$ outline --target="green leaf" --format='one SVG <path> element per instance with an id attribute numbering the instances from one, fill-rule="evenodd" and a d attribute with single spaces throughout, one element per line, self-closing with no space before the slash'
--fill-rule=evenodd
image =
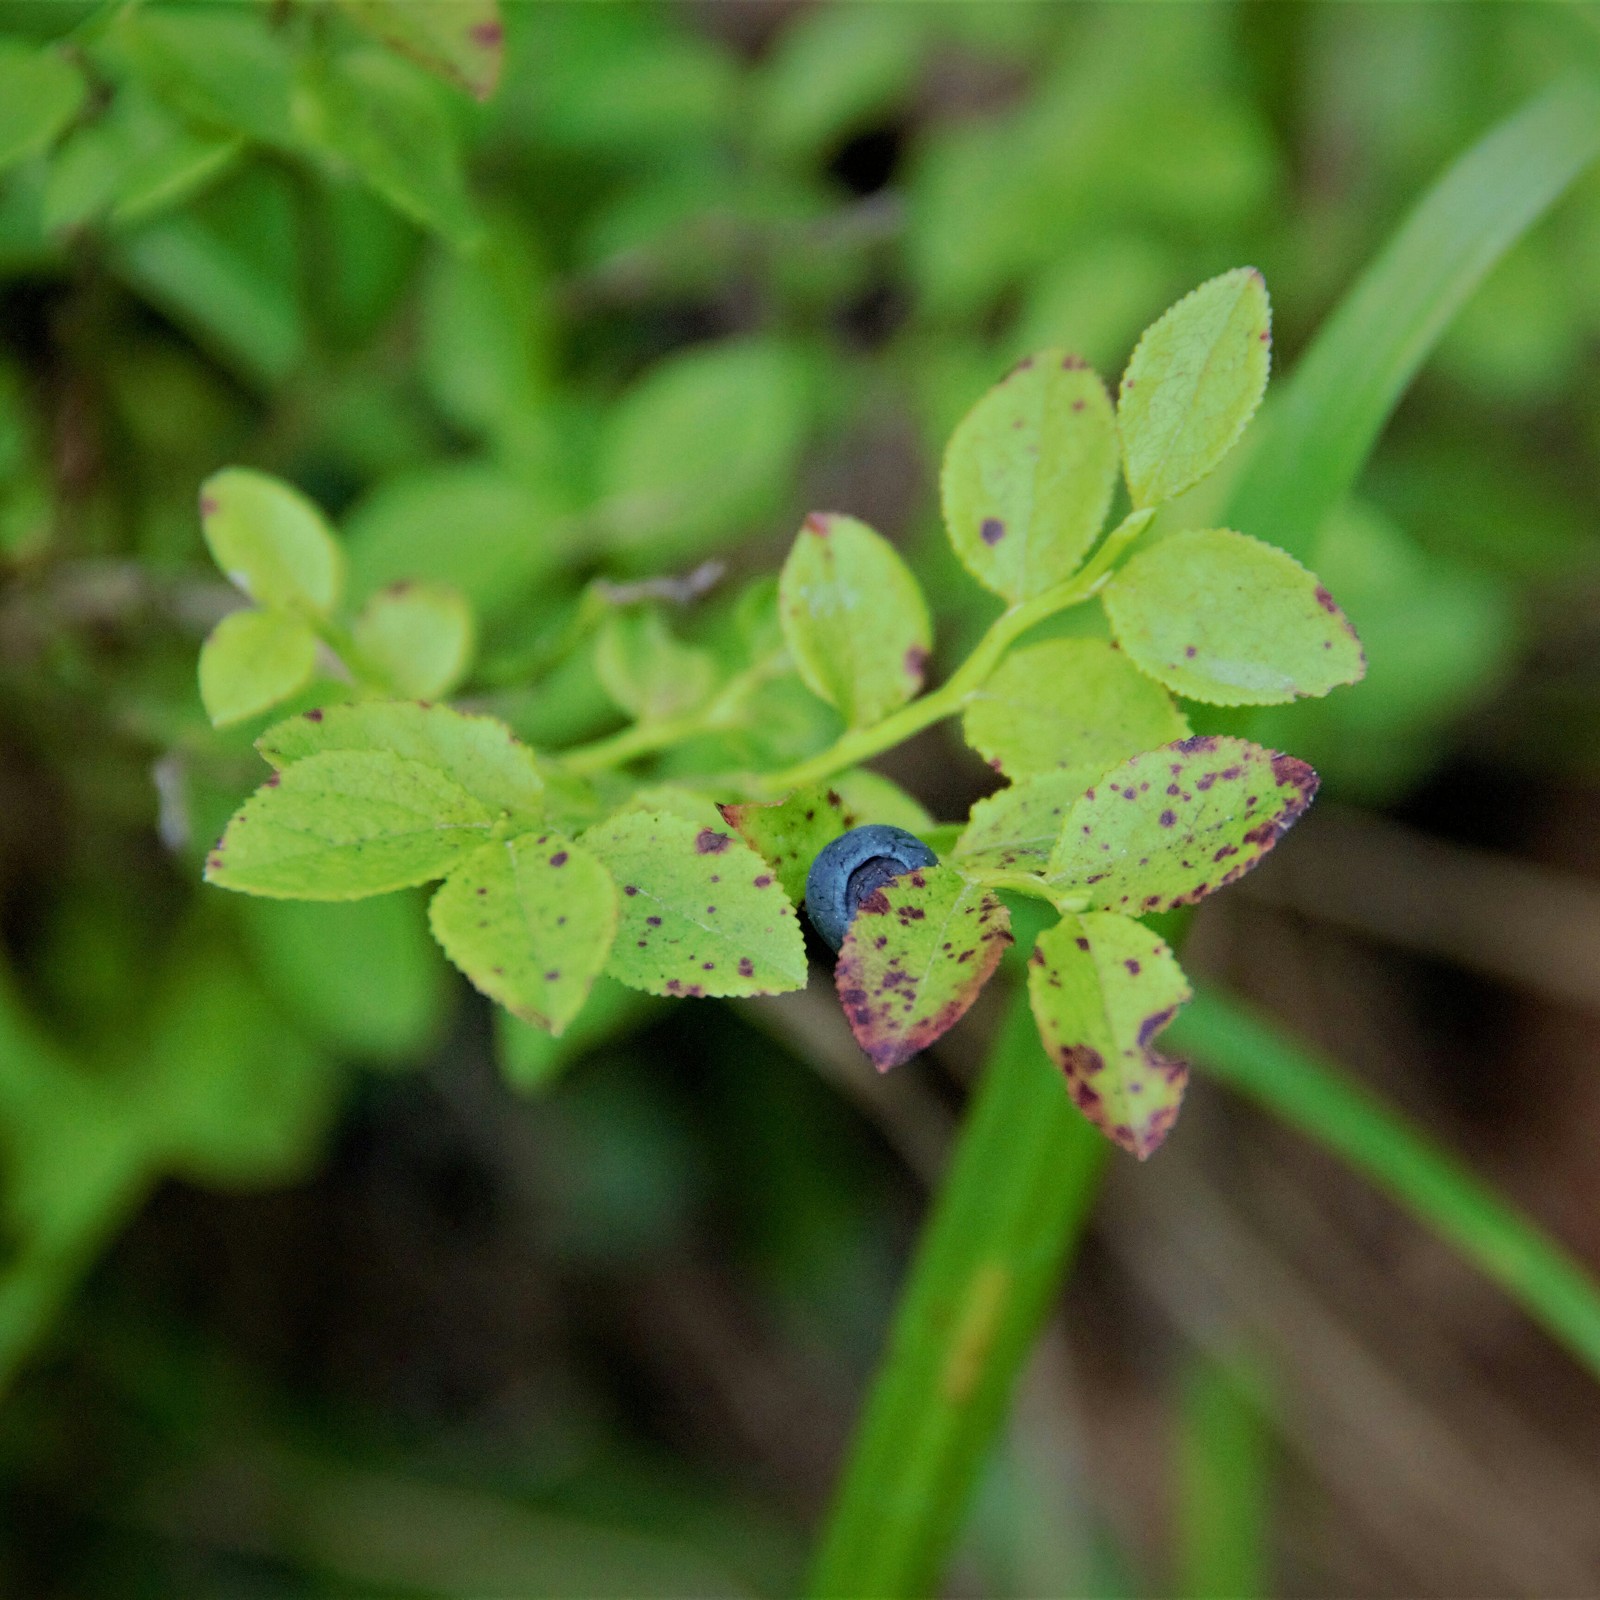
<path id="1" fill-rule="evenodd" d="M 119 226 L 136 224 L 183 203 L 230 167 L 243 149 L 239 137 L 197 128 L 177 117 L 135 83 L 125 84 L 101 118 L 78 129 L 63 145 L 51 163 L 43 200 L 43 224 L 53 233 L 76 229 L 104 218 Z"/>
<path id="2" fill-rule="evenodd" d="M 1438 178 L 1327 320 L 1266 415 L 1248 463 L 1228 503 L 1229 521 L 1298 555 L 1308 555 L 1324 519 L 1350 490 L 1395 405 L 1454 317 L 1491 269 L 1600 154 L 1600 93 L 1586 72 L 1554 84 L 1497 124 Z"/>
<path id="3" fill-rule="evenodd" d="M 427 79 L 397 57 L 372 49 L 347 53 L 327 63 L 324 71 L 308 84 L 295 105 L 302 133 L 309 141 L 352 169 L 379 195 L 404 216 L 440 234 L 458 248 L 470 248 L 481 234 L 453 129 Z"/>
<path id="4" fill-rule="evenodd" d="M 1025 359 L 966 415 L 949 439 L 940 480 L 944 514 L 954 548 L 967 569 L 986 587 L 1014 603 L 1035 596 L 1069 579 L 1097 537 L 1110 504 L 1118 463 L 1117 429 L 1109 397 L 1100 378 L 1078 357 L 1053 348 Z"/>
<path id="5" fill-rule="evenodd" d="M 716 667 L 708 651 L 684 644 L 672 636 L 659 610 L 634 608 L 612 614 L 600 630 L 595 647 L 595 668 L 603 689 L 620 708 L 642 722 L 658 721 L 684 713 L 703 703 L 715 684 Z"/>
<path id="6" fill-rule="evenodd" d="M 118 1110 L 122 1121 L 141 1124 L 150 1168 L 171 1167 L 195 1181 L 226 1188 L 281 1182 L 304 1173 L 333 1114 L 338 1081 L 332 1062 L 289 1028 L 226 943 L 195 929 L 182 940 L 150 1022 L 135 1095 Z"/>
<path id="7" fill-rule="evenodd" d="M 497 0 L 342 0 L 346 10 L 371 33 L 439 77 L 483 101 L 489 99 L 498 84 L 503 62 L 504 31 Z"/>
<path id="8" fill-rule="evenodd" d="M 496 1058 L 507 1083 L 516 1091 L 533 1096 L 550 1089 L 567 1067 L 587 1053 L 627 1033 L 663 1008 L 661 1001 L 603 975 L 596 979 L 582 1008 L 559 1039 L 503 1010 L 496 1013 Z"/>
<path id="9" fill-rule="evenodd" d="M 1360 642 L 1344 613 L 1312 573 L 1282 551 L 1227 529 L 1182 532 L 1133 557 L 1106 587 L 1102 598 L 1115 636 L 1128 655 L 1142 670 L 1185 698 L 1223 705 L 1283 703 L 1300 696 L 1321 697 L 1337 686 L 1357 682 L 1366 670 Z"/>
<path id="10" fill-rule="evenodd" d="M 802 680 L 817 696 L 839 709 L 850 726 L 871 726 L 920 690 L 932 642 L 931 621 L 918 583 L 893 546 L 865 524 L 846 516 L 815 512 L 805 519 L 780 574 L 779 605 L 783 634 Z"/>
<path id="11" fill-rule="evenodd" d="M 807 874 L 816 855 L 833 839 L 860 825 L 883 822 L 918 834 L 932 823 L 925 810 L 890 781 L 864 768 L 838 775 L 829 785 L 801 789 L 777 804 L 746 803 L 720 805 L 721 815 L 774 870 L 786 894 L 797 905 L 803 902 Z"/>
<path id="12" fill-rule="evenodd" d="M 804 987 L 807 968 L 798 916 L 764 861 L 735 837 L 672 814 L 631 812 L 602 822 L 583 835 L 581 842 L 598 856 L 622 891 L 620 924 L 607 971 L 625 984 L 657 994 L 735 996 L 783 992 Z"/>
<path id="13" fill-rule="evenodd" d="M 387 752 L 435 769 L 491 810 L 534 821 L 541 815 L 543 782 L 532 752 L 514 738 L 507 726 L 493 718 L 411 701 L 371 701 L 308 711 L 269 728 L 255 744 L 264 759 L 281 768 L 330 751 Z"/>
<path id="14" fill-rule="evenodd" d="M 965 1014 L 993 972 L 1011 938 L 1008 913 L 997 897 L 943 865 L 916 870 L 894 879 L 863 897 L 842 944 L 834 976 L 840 999 L 858 1043 L 881 1072 L 903 1062 L 939 1038 Z"/>
<path id="15" fill-rule="evenodd" d="M 275 386 L 296 370 L 305 359 L 307 335 L 297 287 L 285 274 L 274 273 L 220 230 L 187 212 L 167 217 L 115 242 L 110 256 L 118 272 L 136 291 L 193 334 L 197 341 L 251 381 Z"/>
<path id="16" fill-rule="evenodd" d="M 1168 695 L 1111 645 L 1096 639 L 1058 639 L 1014 650 L 969 701 L 963 720 L 964 739 L 998 769 L 1014 779 L 1057 770 L 1087 768 L 1102 772 L 1131 755 L 1186 736 L 1189 725 Z"/>
<path id="17" fill-rule="evenodd" d="M 369 600 L 354 623 L 354 640 L 367 661 L 381 670 L 396 694 L 428 698 L 447 695 L 466 675 L 474 653 L 476 629 L 471 607 L 459 591 L 445 584 L 401 580 L 380 591 Z"/>
<path id="18" fill-rule="evenodd" d="M 587 851 L 556 834 L 528 834 L 485 846 L 454 868 L 430 903 L 429 925 L 450 959 L 480 991 L 528 1022 L 560 1035 L 577 1014 L 605 963 L 618 925 L 617 890 L 604 866 Z"/>
<path id="19" fill-rule="evenodd" d="M 299 147 L 291 116 L 293 61 L 286 39 L 259 9 L 242 7 L 185 8 L 181 13 L 137 6 L 120 12 L 113 23 L 114 33 L 143 81 L 178 111 L 200 123 L 244 135 L 282 151 L 293 152 Z"/>
<path id="20" fill-rule="evenodd" d="M 397 1064 L 419 1060 L 436 1042 L 449 1013 L 448 971 L 425 927 L 424 907 L 413 892 L 339 903 L 315 903 L 248 897 L 236 902 L 255 969 L 276 1000 L 308 1035 L 338 1052 L 366 1061 Z"/>
<path id="21" fill-rule="evenodd" d="M 206 863 L 206 880 L 225 888 L 275 897 L 327 900 L 356 899 L 444 877 L 461 858 L 486 842 L 495 817 L 483 803 L 434 768 L 389 752 L 340 750 L 308 757 L 277 773 L 237 812 Z"/>
<path id="22" fill-rule="evenodd" d="M 85 98 L 86 86 L 80 74 L 53 49 L 37 49 L 9 38 L 0 40 L 0 172 L 46 150 L 77 113 Z"/>
<path id="23" fill-rule="evenodd" d="M 1099 766 L 1047 772 L 1023 780 L 973 804 L 967 824 L 955 844 L 952 855 L 962 866 L 1044 871 L 1061 836 L 1067 812 L 1104 770 Z"/>
<path id="24" fill-rule="evenodd" d="M 820 1600 L 859 1595 L 913 1600 L 940 1592 L 940 1571 L 964 1527 L 973 1484 L 993 1455 L 994 1436 L 1009 1414 L 1016 1378 L 1048 1313 L 1058 1305 L 1066 1264 L 1088 1223 L 1110 1148 L 1072 1106 L 1057 1071 L 1045 1057 L 1021 990 L 1012 997 L 981 1074 L 922 1237 L 850 1455 L 806 1593 Z"/>
<path id="25" fill-rule="evenodd" d="M 1167 943 L 1137 922 L 1109 912 L 1067 916 L 1039 936 L 1029 964 L 1029 996 L 1045 1049 L 1064 1071 L 1074 1104 L 1108 1137 L 1143 1161 L 1160 1145 L 1176 1118 L 1188 1077 L 1186 1066 L 1154 1051 L 1152 1041 L 1192 993 Z"/>
<path id="26" fill-rule="evenodd" d="M 294 694 L 309 682 L 315 669 L 316 635 L 304 620 L 283 612 L 242 610 L 225 617 L 206 639 L 199 656 L 199 684 L 202 701 L 213 725 L 221 728 L 254 716 Z"/>
<path id="27" fill-rule="evenodd" d="M 1072 807 L 1048 871 L 1067 893 L 1085 893 L 1094 908 L 1140 915 L 1196 902 L 1252 869 L 1308 807 L 1317 790 L 1317 775 L 1303 762 L 1236 738 L 1211 736 L 1193 738 L 1139 755 L 1107 774 Z"/>
<path id="28" fill-rule="evenodd" d="M 1261 402 L 1270 366 L 1270 307 L 1264 282 L 1256 269 L 1242 268 L 1225 273 L 1193 290 L 1145 331 L 1129 362 L 1119 390 L 1118 421 L 1126 479 L 1136 508 L 1156 505 L 1181 493 L 1211 472 L 1237 441 Z"/>
<path id="29" fill-rule="evenodd" d="M 1490 1188 L 1433 1139 L 1327 1060 L 1286 1035 L 1280 1028 L 1213 988 L 1203 987 L 1174 1026 L 1170 1038 L 1208 1076 L 1230 1086 L 1351 1165 L 1441 1236 L 1500 1287 L 1593 1374 L 1600 1375 L 1600 1285 L 1584 1264 Z"/>
<path id="30" fill-rule="evenodd" d="M 556 531 L 560 511 L 550 497 L 482 460 L 450 460 L 410 470 L 382 482 L 345 520 L 353 588 L 360 595 L 392 581 L 425 579 L 446 582 L 462 590 L 479 615 L 490 621 L 519 613 L 526 606 L 540 579 L 564 558 L 566 546 Z"/>
<path id="31" fill-rule="evenodd" d="M 792 352 L 766 341 L 739 341 L 697 348 L 660 361 L 612 408 L 600 446 L 601 517 L 621 545 L 644 547 L 664 558 L 684 556 L 719 544 L 775 511 L 783 500 L 803 440 L 806 417 L 804 374 Z"/>
<path id="32" fill-rule="evenodd" d="M 296 489 L 278 479 L 251 469 L 232 467 L 211 475 L 200 487 L 200 504 L 203 532 L 216 564 L 235 586 L 264 607 L 304 608 L 326 615 L 338 604 L 344 581 L 343 554 L 317 507 Z"/>

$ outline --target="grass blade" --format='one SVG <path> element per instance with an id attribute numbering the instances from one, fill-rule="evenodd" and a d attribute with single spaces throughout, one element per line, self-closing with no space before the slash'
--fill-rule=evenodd
<path id="1" fill-rule="evenodd" d="M 1600 1377 L 1600 1286 L 1569 1253 L 1378 1098 L 1308 1050 L 1286 1039 L 1275 1027 L 1214 990 L 1202 989 L 1165 1035 L 1174 1049 L 1189 1056 L 1211 1077 L 1229 1085 L 1335 1153 L 1433 1229 L 1501 1287 L 1534 1319 L 1591 1371 Z"/>
<path id="2" fill-rule="evenodd" d="M 1025 994 L 1019 985 L 986 1067 L 942 1190 L 923 1235 L 809 1587 L 814 1596 L 914 1596 L 930 1591 L 961 1528 L 969 1493 L 1007 1408 L 1014 1379 L 1038 1331 L 1090 1209 L 1109 1147 L 1071 1104 L 1057 1071 L 1040 1047 Z"/>
<path id="3" fill-rule="evenodd" d="M 1267 1545 L 1271 1439 L 1256 1395 L 1253 1374 L 1203 1355 L 1190 1364 L 1183 1390 L 1179 1447 L 1178 1562 L 1176 1593 L 1194 1600 L 1244 1600 L 1269 1593 Z"/>
<path id="4" fill-rule="evenodd" d="M 1305 558 L 1322 520 L 1350 490 L 1392 410 L 1452 319 L 1495 264 L 1600 153 L 1600 88 L 1576 75 L 1557 83 L 1497 125 L 1453 163 L 1433 185 L 1330 316 L 1285 384 L 1276 389 L 1269 409 L 1258 422 L 1250 458 L 1230 498 L 1227 523 Z"/>

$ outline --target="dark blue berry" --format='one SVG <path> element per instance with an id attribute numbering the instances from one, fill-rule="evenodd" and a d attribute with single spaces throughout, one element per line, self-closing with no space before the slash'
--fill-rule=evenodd
<path id="1" fill-rule="evenodd" d="M 863 899 L 886 883 L 914 869 L 937 865 L 937 856 L 915 835 L 891 825 L 876 824 L 857 827 L 831 841 L 815 858 L 808 872 L 805 890 L 805 909 L 818 934 L 837 952 Z"/>

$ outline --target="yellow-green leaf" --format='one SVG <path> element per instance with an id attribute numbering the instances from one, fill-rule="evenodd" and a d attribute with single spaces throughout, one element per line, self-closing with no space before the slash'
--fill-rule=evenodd
<path id="1" fill-rule="evenodd" d="M 787 895 L 797 905 L 803 901 L 807 874 L 815 857 L 830 841 L 858 826 L 873 823 L 890 824 L 918 834 L 930 828 L 931 820 L 919 803 L 883 776 L 861 768 L 838 775 L 829 785 L 802 788 L 776 804 L 746 803 L 721 805 L 721 815 L 774 870 Z"/>
<path id="2" fill-rule="evenodd" d="M 304 620 L 284 612 L 247 610 L 231 613 L 216 626 L 201 648 L 198 671 L 201 699 L 214 726 L 224 727 L 268 710 L 305 686 L 315 672 L 316 633 Z"/>
<path id="3" fill-rule="evenodd" d="M 262 605 L 329 613 L 339 602 L 344 582 L 344 554 L 318 508 L 296 489 L 281 480 L 256 470 L 234 467 L 215 473 L 201 485 L 200 506 L 204 535 L 218 568 L 243 592 Z"/>
<path id="4" fill-rule="evenodd" d="M 255 742 L 264 759 L 281 769 L 314 755 L 337 751 L 385 751 L 437 770 L 494 812 L 532 819 L 541 816 L 543 782 L 532 753 L 497 719 L 413 701 L 370 701 L 312 710 L 272 726 Z"/>
<path id="5" fill-rule="evenodd" d="M 1105 589 L 1102 599 L 1115 636 L 1130 658 L 1146 673 L 1187 698 L 1215 704 L 1269 704 L 1325 695 L 1335 686 L 1357 682 L 1365 673 L 1365 657 L 1353 626 L 1314 575 L 1277 548 L 1227 529 L 1185 531 L 1132 558 Z"/>
<path id="6" fill-rule="evenodd" d="M 744 996 L 800 989 L 806 982 L 806 957 L 797 914 L 767 864 L 733 835 L 672 814 L 628 812 L 594 826 L 580 840 L 603 862 L 621 891 L 619 929 L 606 971 L 627 985 L 654 993 L 681 996 Z"/>
<path id="7" fill-rule="evenodd" d="M 890 543 L 861 521 L 842 515 L 814 513 L 805 520 L 780 574 L 779 603 L 783 633 L 803 682 L 819 697 L 838 708 L 851 726 L 870 725 L 912 697 L 921 688 L 933 636 L 927 606 L 914 576 Z"/>
<path id="8" fill-rule="evenodd" d="M 1026 359 L 975 405 L 953 432 L 945 454 L 941 482 L 944 513 L 952 544 L 967 569 L 986 587 L 1013 602 L 1032 597 L 1070 578 L 1099 533 L 1110 503 L 1118 462 L 1117 430 L 1110 400 L 1100 379 L 1078 356 L 1048 349 Z"/>
<path id="9" fill-rule="evenodd" d="M 965 740 L 995 767 L 1013 778 L 1063 769 L 1087 768 L 1102 773 L 1128 756 L 1183 737 L 1189 731 L 1186 721 L 1165 691 L 1109 644 L 1096 639 L 1058 639 L 1014 650 L 969 701 L 963 722 Z"/>
<path id="10" fill-rule="evenodd" d="M 504 51 L 504 31 L 497 0 L 342 0 L 346 10 L 373 35 L 447 81 L 467 91 L 481 102 L 491 97 L 499 81 Z"/>
<path id="11" fill-rule="evenodd" d="M 968 882 L 948 866 L 920 868 L 892 880 L 862 898 L 841 947 L 834 979 L 845 1013 L 858 1042 L 880 1072 L 893 1067 L 925 1048 L 955 1024 L 972 1004 L 1011 940 L 1008 912 L 994 894 Z"/>
<path id="12" fill-rule="evenodd" d="M 495 818 L 487 807 L 435 768 L 385 751 L 337 751 L 308 757 L 273 775 L 232 818 L 224 835 L 207 859 L 206 880 L 223 887 L 275 897 L 327 900 L 356 899 L 425 882 L 445 875 L 463 855 L 486 843 Z"/>
<path id="13" fill-rule="evenodd" d="M 706 699 L 715 683 L 715 663 L 709 652 L 674 639 L 658 609 L 623 610 L 608 618 L 596 640 L 595 667 L 602 686 L 620 708 L 641 721 L 657 721 L 689 711 Z"/>
<path id="14" fill-rule="evenodd" d="M 967 824 L 954 845 L 952 860 L 965 867 L 1044 871 L 1062 833 L 1068 811 L 1105 769 L 1093 767 L 1059 770 L 1028 777 L 973 804 Z"/>
<path id="15" fill-rule="evenodd" d="M 380 591 L 369 600 L 354 624 L 354 640 L 368 663 L 380 669 L 396 694 L 428 698 L 446 695 L 466 676 L 475 650 L 476 632 L 472 609 L 461 592 L 448 584 L 401 580 Z"/>
<path id="16" fill-rule="evenodd" d="M 1319 780 L 1306 763 L 1234 737 L 1196 737 L 1136 756 L 1104 776 L 1069 811 L 1048 872 L 1064 893 L 1086 895 L 1092 907 L 1138 916 L 1196 902 L 1252 869 L 1312 802 Z"/>
<path id="17" fill-rule="evenodd" d="M 1188 1077 L 1184 1063 L 1161 1056 L 1152 1043 L 1192 992 L 1168 945 L 1148 929 L 1123 915 L 1090 913 L 1066 917 L 1040 935 L 1029 963 L 1029 996 L 1044 1047 L 1065 1072 L 1069 1092 L 1083 1114 L 1112 1140 L 1143 1160 L 1160 1145 L 1176 1118 Z"/>
<path id="18" fill-rule="evenodd" d="M 1179 494 L 1208 474 L 1236 443 L 1261 401 L 1270 365 L 1270 306 L 1263 278 L 1254 268 L 1239 268 L 1204 283 L 1174 305 L 1144 333 L 1129 362 L 1119 391 L 1118 418 L 1125 475 L 1136 508 L 1156 505 Z"/>
<path id="19" fill-rule="evenodd" d="M 530 833 L 482 847 L 457 865 L 431 899 L 429 917 L 431 929 L 448 956 L 479 990 L 524 1020 L 558 1035 L 577 1014 L 606 961 L 617 925 L 617 891 L 604 866 L 584 849 L 554 833 Z"/>

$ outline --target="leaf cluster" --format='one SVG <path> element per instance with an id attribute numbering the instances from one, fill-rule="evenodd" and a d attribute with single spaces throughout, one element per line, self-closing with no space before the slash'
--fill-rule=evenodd
<path id="1" fill-rule="evenodd" d="M 275 481 L 231 468 L 202 490 L 207 537 L 219 565 L 258 606 L 226 619 L 201 655 L 201 682 L 214 716 L 245 715 L 304 687 L 315 645 L 349 650 L 350 702 L 314 705 L 265 732 L 257 746 L 276 771 L 234 817 L 205 867 L 211 883 L 257 895 L 344 901 L 437 881 L 428 922 L 445 953 L 485 994 L 555 1035 L 575 1021 L 600 975 L 654 994 L 695 997 L 771 994 L 804 986 L 808 967 L 797 910 L 812 861 L 829 841 L 863 823 L 894 823 L 945 846 L 945 862 L 892 876 L 859 898 L 834 971 L 841 1004 L 867 1056 L 884 1069 L 928 1046 L 965 1014 L 1012 939 L 1003 892 L 1033 895 L 1062 914 L 1033 949 L 1028 980 L 1040 1032 L 1082 1111 L 1122 1146 L 1147 1156 L 1174 1120 L 1186 1075 L 1153 1042 L 1190 993 L 1169 948 L 1136 919 L 1193 903 L 1251 869 L 1311 802 L 1317 779 L 1304 763 L 1230 736 L 1193 736 L 1179 700 L 1249 706 L 1323 695 L 1365 670 L 1353 628 L 1319 581 L 1285 553 L 1228 529 L 1181 531 L 1129 554 L 1164 505 L 1214 471 L 1256 412 L 1268 376 L 1269 306 L 1260 274 L 1243 268 L 1202 284 L 1148 328 L 1127 365 L 1116 404 L 1080 358 L 1051 349 L 1024 360 L 956 427 L 945 456 L 941 493 L 953 551 L 1007 607 L 939 687 L 923 692 L 934 643 L 929 610 L 914 573 L 886 538 L 851 516 L 819 512 L 805 519 L 776 582 L 745 596 L 745 658 L 731 668 L 674 635 L 652 599 L 612 606 L 590 641 L 598 679 L 633 723 L 600 742 L 536 754 L 491 717 L 392 695 L 395 672 L 441 658 L 442 607 L 391 620 L 392 678 L 367 662 L 375 605 L 404 606 L 410 591 L 379 595 L 347 636 L 329 626 L 343 571 L 337 541 L 308 503 Z M 959 827 L 942 827 L 863 762 L 941 718 L 960 716 L 967 741 L 1008 781 Z M 790 675 L 838 715 L 833 739 L 784 765 L 672 775 L 663 766 L 762 717 L 761 688 Z M 1089 600 L 1101 601 L 1110 636 L 1022 642 L 1037 625 Z M 291 683 L 282 639 L 297 630 L 301 648 Z M 1129 509 L 1105 531 L 1119 479 Z M 215 688 L 227 650 L 231 700 Z"/>

